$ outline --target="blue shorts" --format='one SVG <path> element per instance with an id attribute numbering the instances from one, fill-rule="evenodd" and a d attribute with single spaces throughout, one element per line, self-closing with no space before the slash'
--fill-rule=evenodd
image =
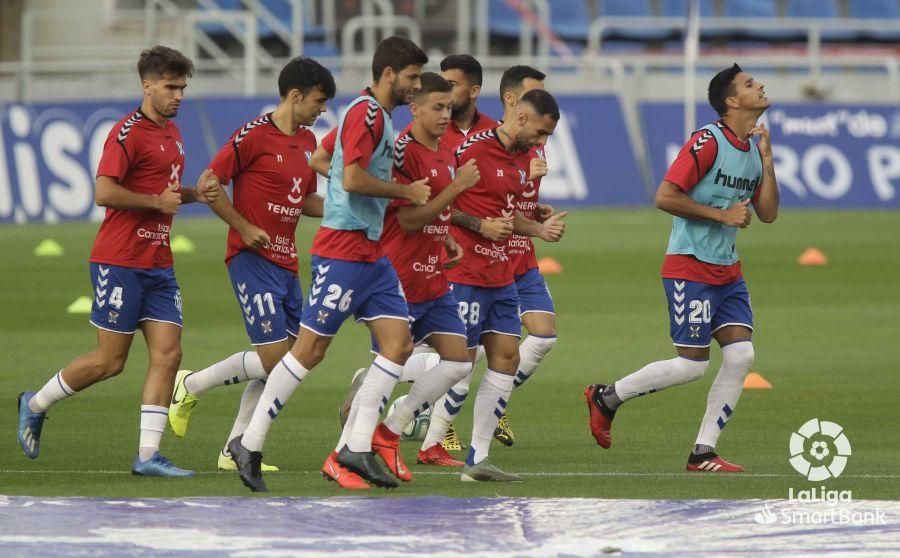
<path id="1" fill-rule="evenodd" d="M 455 335 L 463 338 L 467 337 L 466 327 L 459 314 L 457 301 L 452 291 L 439 298 L 419 303 L 408 303 L 408 312 L 410 320 L 410 329 L 414 343 L 418 344 L 423 342 L 432 335 Z M 372 352 L 379 353 L 379 347 L 373 337 L 372 344 Z"/>
<path id="2" fill-rule="evenodd" d="M 288 336 L 297 336 L 303 303 L 302 287 L 296 274 L 269 261 L 253 252 L 242 251 L 231 258 L 227 267 L 234 291 L 240 305 L 246 330 L 253 346 L 279 342 L 288 339 Z"/>
<path id="3" fill-rule="evenodd" d="M 301 325 L 319 335 L 334 336 L 349 315 L 353 314 L 358 321 L 370 321 L 381 318 L 409 319 L 407 305 L 398 276 L 387 258 L 383 257 L 374 262 L 355 262 L 313 256 L 312 261 L 313 280 L 310 284 L 308 303 L 302 313 Z"/>
<path id="4" fill-rule="evenodd" d="M 709 347 L 712 340 L 712 334 L 723 327 L 733 325 L 739 325 L 753 330 L 753 319 L 749 293 L 745 281 L 741 278 L 726 285 L 713 285 L 685 280 L 663 279 L 670 315 L 670 332 L 674 345 L 689 347 Z"/>
<path id="5" fill-rule="evenodd" d="M 519 313 L 519 299 L 515 284 L 496 288 L 487 288 L 455 283 L 450 283 L 453 293 L 458 302 L 459 316 L 466 325 L 467 337 L 467 347 L 471 349 L 479 346 L 481 336 L 486 333 L 495 333 L 520 337 L 522 325 Z"/>
<path id="6" fill-rule="evenodd" d="M 531 268 L 525 273 L 516 277 L 516 287 L 520 301 L 519 308 L 519 314 L 523 315 L 530 312 L 537 312 L 555 314 L 555 310 L 552 298 L 546 283 L 538 268 Z"/>
<path id="7" fill-rule="evenodd" d="M 182 327 L 182 296 L 172 267 L 144 269 L 94 263 L 90 263 L 90 273 L 94 289 L 94 295 L 90 321 L 94 326 L 106 330 L 126 334 L 132 334 L 137 330 L 139 321 L 150 320 L 171 323 Z"/>

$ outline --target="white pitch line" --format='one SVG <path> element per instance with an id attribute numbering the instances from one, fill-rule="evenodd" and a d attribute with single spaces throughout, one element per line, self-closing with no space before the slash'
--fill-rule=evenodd
<path id="1" fill-rule="evenodd" d="M 695 473 L 648 473 L 612 471 L 608 472 L 521 472 L 515 473 L 522 476 L 559 478 L 575 477 L 649 477 L 684 478 L 696 478 L 710 475 Z M 88 475 L 95 474 L 128 475 L 130 471 L 122 470 L 23 470 L 0 469 L 0 474 L 45 474 Z M 730 478 L 796 478 L 797 474 L 761 473 L 742 473 L 738 474 L 722 473 L 713 473 L 718 477 L 726 476 Z M 844 474 L 840 478 L 869 479 L 900 479 L 900 475 L 892 474 Z M 460 472 L 448 471 L 413 471 L 416 475 L 439 476 L 458 476 Z M 320 470 L 310 471 L 299 471 L 283 470 L 276 473 L 268 473 L 276 476 L 321 474 Z M 195 475 L 218 475 L 235 474 L 230 471 L 195 471 Z"/>

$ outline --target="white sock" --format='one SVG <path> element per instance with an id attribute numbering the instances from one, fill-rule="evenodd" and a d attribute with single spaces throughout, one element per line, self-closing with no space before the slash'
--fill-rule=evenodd
<path id="1" fill-rule="evenodd" d="M 241 443 L 248 451 L 261 451 L 264 444 L 266 435 L 272 423 L 301 382 L 309 373 L 289 351 L 274 368 L 266 381 L 265 387 L 249 423 L 245 429 Z"/>
<path id="2" fill-rule="evenodd" d="M 436 366 L 440 360 L 440 356 L 436 353 L 430 352 L 420 352 L 412 355 L 403 366 L 401 376 L 398 382 L 416 382 L 419 377 L 426 371 Z"/>
<path id="3" fill-rule="evenodd" d="M 698 435 L 696 444 L 709 446 L 714 448 L 720 435 L 737 404 L 743 389 L 743 382 L 754 360 L 754 350 L 752 342 L 748 340 L 731 343 L 722 348 L 723 359 L 720 369 L 709 391 L 706 411 Z"/>
<path id="4" fill-rule="evenodd" d="M 446 360 L 439 360 L 438 364 L 430 369 L 418 379 L 404 400 L 384 422 L 385 426 L 394 433 L 399 435 L 410 422 L 432 406 L 437 399 L 447 392 L 452 385 L 469 374 L 472 368 L 472 363 Z"/>
<path id="5" fill-rule="evenodd" d="M 139 457 L 141 461 L 146 461 L 152 457 L 159 449 L 160 442 L 166 425 L 168 414 L 168 407 L 152 405 L 141 405 L 140 433 L 139 450 Z"/>
<path id="6" fill-rule="evenodd" d="M 389 360 L 381 355 L 377 355 L 369 369 L 353 403 L 357 415 L 352 423 L 348 420 L 350 428 L 347 444 L 351 452 L 370 452 L 372 438 L 382 410 L 386 405 L 401 374 L 403 366 Z"/>
<path id="7" fill-rule="evenodd" d="M 431 346 L 426 343 L 421 343 L 414 346 L 413 353 L 411 354 L 415 355 L 425 353 L 429 353 L 436 354 L 436 352 Z"/>
<path id="8" fill-rule="evenodd" d="M 198 397 L 213 387 L 236 384 L 252 380 L 264 380 L 267 376 L 257 352 L 246 351 L 231 355 L 225 359 L 195 373 L 188 375 L 184 382 L 187 392 Z"/>
<path id="9" fill-rule="evenodd" d="M 509 400 L 513 387 L 514 376 L 501 373 L 488 369 L 480 385 L 475 399 L 472 438 L 470 451 L 466 461 L 470 466 L 478 463 L 487 458 L 491 441 L 500 417 L 504 412 Z"/>
<path id="10" fill-rule="evenodd" d="M 460 411 L 466 399 L 473 374 L 474 366 L 465 377 L 451 387 L 445 395 L 434 403 L 430 424 L 421 449 L 425 450 L 443 441 L 449 427 Z"/>
<path id="11" fill-rule="evenodd" d="M 709 360 L 699 361 L 679 357 L 669 360 L 653 362 L 639 370 L 615 382 L 615 390 L 617 395 L 623 402 L 636 397 L 659 391 L 666 388 L 696 380 L 702 377 L 708 366 Z"/>
<path id="12" fill-rule="evenodd" d="M 246 429 L 265 387 L 266 382 L 261 380 L 251 380 L 246 386 L 241 397 L 240 406 L 231 431 L 227 439 L 223 452 L 224 455 L 230 455 L 227 444 L 231 440 L 238 436 L 242 435 Z"/>
<path id="13" fill-rule="evenodd" d="M 486 358 L 486 351 L 483 345 L 478 345 L 476 349 L 476 353 L 475 362 L 476 365 L 482 361 Z"/>
<path id="14" fill-rule="evenodd" d="M 529 335 L 526 339 L 521 342 L 519 348 L 520 362 L 518 370 L 515 376 L 514 386 L 517 388 L 530 378 L 532 374 L 536 371 L 539 365 L 554 346 L 557 340 L 556 336 L 545 337 L 533 335 Z"/>
<path id="15" fill-rule="evenodd" d="M 353 430 L 353 426 L 357 419 L 359 406 L 358 404 L 359 392 L 358 390 L 351 404 L 351 409 L 343 428 L 337 445 L 335 448 L 335 452 L 339 452 L 344 446 L 348 444 L 350 436 Z"/>
<path id="16" fill-rule="evenodd" d="M 32 412 L 41 413 L 46 413 L 50 407 L 59 401 L 76 394 L 76 392 L 66 384 L 62 377 L 62 370 L 61 370 L 51 378 L 35 395 L 29 402 L 29 408 Z"/>

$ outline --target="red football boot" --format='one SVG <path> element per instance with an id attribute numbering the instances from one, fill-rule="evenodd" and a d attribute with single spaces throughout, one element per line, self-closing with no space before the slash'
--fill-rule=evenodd
<path id="1" fill-rule="evenodd" d="M 598 401 L 599 395 L 607 385 L 601 384 L 592 384 L 585 389 L 584 393 L 589 411 L 591 433 L 599 446 L 608 449 L 611 445 L 611 436 L 610 432 L 611 422 L 616 412 L 604 409 Z"/>
<path id="2" fill-rule="evenodd" d="M 382 422 L 376 428 L 372 440 L 372 449 L 376 453 L 384 460 L 389 470 L 399 479 L 405 482 L 410 482 L 412 479 L 412 475 L 405 463 L 399 450 L 400 435 L 392 433 Z"/>
<path id="3" fill-rule="evenodd" d="M 438 443 L 425 450 L 420 450 L 417 455 L 417 463 L 425 465 L 430 465 L 448 467 L 461 467 L 466 466 L 464 462 L 456 459 L 439 443 Z"/>
<path id="4" fill-rule="evenodd" d="M 337 452 L 332 452 L 324 463 L 322 468 L 322 472 L 325 479 L 330 481 L 337 482 L 342 488 L 360 490 L 366 490 L 370 489 L 370 485 L 358 475 L 337 462 Z"/>
<path id="5" fill-rule="evenodd" d="M 742 466 L 728 462 L 720 457 L 713 453 L 700 456 L 691 455 L 688 462 L 686 469 L 693 472 L 707 472 L 730 473 L 741 473 L 746 471 Z"/>

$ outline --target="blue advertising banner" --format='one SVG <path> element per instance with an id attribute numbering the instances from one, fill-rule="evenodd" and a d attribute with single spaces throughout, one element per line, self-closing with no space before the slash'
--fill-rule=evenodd
<path id="1" fill-rule="evenodd" d="M 783 205 L 828 208 L 899 208 L 900 201 L 900 108 L 879 106 L 809 104 L 775 104 L 760 119 L 770 128 L 777 177 Z M 655 182 L 659 182 L 686 139 L 684 135 L 683 105 L 676 103 L 646 103 L 641 105 L 641 114 Z M 716 120 L 717 116 L 707 104 L 698 104 L 698 127 Z"/>
<path id="2" fill-rule="evenodd" d="M 61 104 L 0 105 L 0 223 L 53 222 L 75 219 L 101 219 L 104 211 L 93 203 L 94 176 L 107 134 L 119 119 L 138 105 L 138 100 L 131 102 L 85 102 Z M 541 199 L 560 206 L 641 205 L 647 202 L 618 101 L 612 95 L 561 96 L 562 117 L 547 148 L 548 162 L 551 172 L 542 183 Z M 183 182 L 187 185 L 193 184 L 205 166 L 235 129 L 257 116 L 274 108 L 276 98 L 189 98 L 183 103 L 176 120 L 185 140 L 186 166 Z M 341 97 L 329 103 L 329 112 L 322 115 L 313 130 L 320 139 L 334 126 L 351 98 Z M 395 130 L 400 131 L 410 120 L 409 110 L 401 106 L 394 112 Z M 500 100 L 486 99 L 478 105 L 487 114 L 500 117 Z M 194 204 L 183 207 L 181 215 L 209 215 L 207 208 Z"/>

